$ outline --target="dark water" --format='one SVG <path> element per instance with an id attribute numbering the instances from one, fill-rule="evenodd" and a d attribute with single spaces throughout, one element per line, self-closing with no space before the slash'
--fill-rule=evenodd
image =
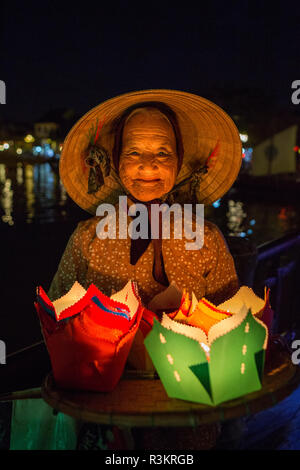
<path id="1" fill-rule="evenodd" d="M 15 165 L 9 166 L 4 163 L 0 163 L 0 228 L 4 224 L 13 230 L 24 224 L 35 224 L 52 223 L 74 220 L 82 220 L 90 216 L 79 208 L 68 196 L 56 173 L 48 163 L 32 164 L 20 162 Z M 266 200 L 260 195 L 256 200 L 247 200 L 241 198 L 238 193 L 233 189 L 223 198 L 213 206 L 205 208 L 206 217 L 217 224 L 225 235 L 236 235 L 252 239 L 257 245 L 281 236 L 300 228 L 300 210 L 298 201 L 283 202 Z"/>
<path id="2" fill-rule="evenodd" d="M 57 222 L 68 218 L 67 210 L 67 195 L 57 175 L 48 163 L 42 164 L 28 164 L 20 162 L 13 166 L 9 166 L 0 162 L 0 201 L 1 223 L 5 223 L 9 226 L 17 228 L 19 224 L 24 224 Z"/>

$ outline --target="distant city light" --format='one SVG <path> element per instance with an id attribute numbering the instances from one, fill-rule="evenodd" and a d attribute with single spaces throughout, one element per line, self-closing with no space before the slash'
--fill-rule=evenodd
<path id="1" fill-rule="evenodd" d="M 42 147 L 41 146 L 37 146 L 33 149 L 38 153 L 40 153 L 42 151 Z"/>
<path id="2" fill-rule="evenodd" d="M 255 226 L 256 220 L 255 219 L 251 219 L 249 223 L 249 224 L 253 226 L 254 224 Z"/>
<path id="3" fill-rule="evenodd" d="M 52 157 L 54 155 L 54 151 L 53 150 L 49 144 L 45 144 L 44 147 L 44 154 L 50 157 Z"/>
<path id="4" fill-rule="evenodd" d="M 246 235 L 246 233 L 245 232 L 241 232 L 240 235 L 240 237 L 245 237 Z"/>
<path id="5" fill-rule="evenodd" d="M 22 152 L 22 148 L 18 148 L 17 147 L 16 152 L 18 155 L 22 154 L 23 150 Z"/>
<path id="6" fill-rule="evenodd" d="M 292 149 L 296 152 L 299 152 L 300 148 L 297 146 L 296 146 Z"/>
<path id="7" fill-rule="evenodd" d="M 1 144 L 0 147 L 0 151 L 4 151 L 4 145 Z"/>
<path id="8" fill-rule="evenodd" d="M 10 147 L 8 143 L 4 143 L 3 145 L 4 149 L 8 149 Z"/>
<path id="9" fill-rule="evenodd" d="M 30 134 L 28 134 L 24 139 L 24 140 L 26 143 L 30 143 L 35 141 L 34 137 Z"/>
<path id="10" fill-rule="evenodd" d="M 246 134 L 239 134 L 240 138 L 240 140 L 244 143 L 246 143 L 248 140 L 248 135 Z"/>
<path id="11" fill-rule="evenodd" d="M 220 207 L 221 201 L 221 199 L 219 199 L 212 204 L 213 206 L 213 207 L 217 208 Z"/>
<path id="12" fill-rule="evenodd" d="M 244 153 L 243 156 L 244 154 L 243 158 L 244 158 L 246 162 L 250 162 L 252 160 L 253 152 L 253 148 L 250 147 L 246 149 L 243 149 Z"/>
<path id="13" fill-rule="evenodd" d="M 253 232 L 253 230 L 252 229 L 248 229 L 247 232 L 247 234 L 252 234 Z"/>

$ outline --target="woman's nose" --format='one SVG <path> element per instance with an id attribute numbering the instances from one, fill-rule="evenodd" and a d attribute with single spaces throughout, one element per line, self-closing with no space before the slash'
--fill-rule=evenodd
<path id="1" fill-rule="evenodd" d="M 143 155 L 140 160 L 138 165 L 139 169 L 150 170 L 157 169 L 158 167 L 155 157 L 156 156 L 151 155 L 147 154 L 149 155 Z"/>

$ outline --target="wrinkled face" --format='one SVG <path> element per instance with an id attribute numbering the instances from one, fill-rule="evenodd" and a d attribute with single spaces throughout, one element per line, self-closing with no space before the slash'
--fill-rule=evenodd
<path id="1" fill-rule="evenodd" d="M 122 151 L 120 156 L 119 173 L 121 180 L 128 191 L 136 198 L 145 202 L 160 197 L 170 191 L 174 185 L 177 174 L 178 157 L 176 150 L 176 138 L 171 124 L 165 116 L 157 110 L 148 108 L 135 110 L 127 119 L 123 130 Z"/>

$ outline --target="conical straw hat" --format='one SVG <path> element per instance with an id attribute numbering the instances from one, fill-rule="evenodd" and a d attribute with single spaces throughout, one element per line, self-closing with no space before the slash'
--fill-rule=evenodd
<path id="1" fill-rule="evenodd" d="M 210 204 L 222 197 L 231 187 L 238 175 L 242 159 L 242 149 L 238 130 L 229 116 L 219 107 L 210 101 L 194 94 L 176 90 L 158 89 L 151 89 L 126 93 L 103 102 L 89 111 L 75 124 L 66 137 L 60 159 L 59 169 L 62 182 L 69 196 L 83 209 L 94 215 L 99 204 L 104 202 L 117 203 L 119 195 L 124 194 L 124 190 L 113 165 L 112 156 L 114 141 L 113 123 L 127 108 L 140 102 L 155 101 L 163 102 L 171 108 L 176 114 L 182 136 L 184 151 L 183 162 L 175 183 L 179 183 L 192 174 L 195 169 L 206 162 L 212 152 L 218 144 L 218 151 L 214 163 L 202 177 L 200 188 L 197 194 L 199 203 Z M 89 144 L 89 135 L 92 128 L 96 128 L 98 122 L 104 121 L 97 143 L 106 150 L 110 158 L 113 170 L 105 179 L 103 186 L 95 193 L 88 194 L 88 183 L 89 169 L 85 162 L 85 152 Z"/>

